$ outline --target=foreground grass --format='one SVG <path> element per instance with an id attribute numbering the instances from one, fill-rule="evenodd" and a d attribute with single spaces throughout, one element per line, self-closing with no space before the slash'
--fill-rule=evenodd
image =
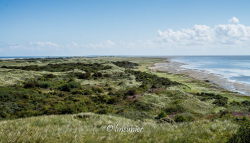
<path id="1" fill-rule="evenodd" d="M 91 113 L 81 113 L 83 114 L 69 115 L 56 115 L 33 117 L 14 120 L 0 121 L 0 142 L 46 142 L 50 143 L 71 142 L 73 143 L 86 142 L 137 142 L 182 143 L 184 142 L 209 143 L 213 142 L 220 143 L 226 142 L 238 129 L 239 126 L 229 121 L 223 121 L 217 120 L 212 122 L 207 120 L 205 120 L 175 124 L 159 124 L 152 120 L 142 121 L 136 121 L 125 118 L 109 115 L 99 115 Z M 124 132 L 107 131 L 107 125 L 116 125 L 117 123 L 119 127 L 134 126 L 143 127 L 143 131 L 138 133 Z"/>

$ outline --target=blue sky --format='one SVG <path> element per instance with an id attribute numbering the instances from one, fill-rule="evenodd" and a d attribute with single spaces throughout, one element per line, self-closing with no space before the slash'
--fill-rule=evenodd
<path id="1" fill-rule="evenodd" d="M 249 40 L 250 42 L 250 21 L 249 17 L 250 11 L 250 2 L 246 0 L 143 0 L 45 0 L 0 0 L 0 56 L 52 56 L 95 55 L 222 55 L 243 54 L 250 53 Z"/>

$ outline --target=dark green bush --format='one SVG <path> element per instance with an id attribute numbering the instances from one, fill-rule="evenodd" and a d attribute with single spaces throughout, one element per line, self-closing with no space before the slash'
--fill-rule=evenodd
<path id="1" fill-rule="evenodd" d="M 102 87 L 98 86 L 93 86 L 92 89 L 93 92 L 99 94 L 104 92 L 104 89 Z"/>
<path id="2" fill-rule="evenodd" d="M 100 78 L 102 78 L 103 77 L 102 73 L 98 72 L 95 72 L 93 75 L 93 76 L 95 79 Z"/>
<path id="3" fill-rule="evenodd" d="M 125 68 L 133 68 L 137 66 L 139 66 L 139 64 L 127 61 L 118 61 L 114 62 L 111 62 L 117 66 Z"/>
<path id="4" fill-rule="evenodd" d="M 108 102 L 110 98 L 110 96 L 106 95 L 94 95 L 96 96 L 91 96 L 92 101 L 96 103 L 108 103 Z"/>
<path id="5" fill-rule="evenodd" d="M 72 89 L 76 88 L 80 88 L 81 86 L 79 83 L 74 81 L 69 81 L 71 82 L 66 83 L 59 87 L 59 90 L 64 91 L 70 92 L 71 90 Z"/>
<path id="6" fill-rule="evenodd" d="M 239 102 L 234 101 L 230 103 L 230 105 L 237 106 L 241 105 L 241 103 Z"/>
<path id="7" fill-rule="evenodd" d="M 242 101 L 241 104 L 245 106 L 250 106 L 250 101 L 244 100 L 246 101 Z"/>
<path id="8" fill-rule="evenodd" d="M 250 123 L 249 121 L 247 122 L 242 125 L 241 126 L 238 130 L 236 134 L 232 136 L 228 142 L 229 143 L 249 143 L 250 139 Z"/>
<path id="9" fill-rule="evenodd" d="M 200 97 L 201 97 L 201 99 L 202 101 L 210 99 L 214 99 L 216 100 L 212 103 L 218 106 L 223 106 L 227 105 L 228 102 L 228 98 L 217 94 L 212 93 L 208 93 L 203 92 L 195 94 Z"/>
<path id="10" fill-rule="evenodd" d="M 53 78 L 57 77 L 53 74 L 46 74 L 42 76 L 45 78 L 49 78 L 47 79 L 51 78 Z"/>
<path id="11" fill-rule="evenodd" d="M 194 120 L 194 117 L 192 115 L 186 114 L 188 115 L 177 115 L 174 117 L 174 121 L 177 122 L 189 122 Z"/>
<path id="12" fill-rule="evenodd" d="M 175 115 L 174 121 L 177 122 L 185 122 L 187 120 L 181 115 L 177 115 L 176 117 Z"/>
<path id="13" fill-rule="evenodd" d="M 127 96 L 131 96 L 136 95 L 141 93 L 141 91 L 139 89 L 135 88 L 130 88 L 132 89 L 128 89 L 125 94 Z"/>
<path id="14" fill-rule="evenodd" d="M 38 82 L 35 80 L 30 80 L 26 82 L 25 82 L 23 86 L 25 88 L 33 88 L 38 87 Z"/>
<path id="15" fill-rule="evenodd" d="M 166 117 L 166 113 L 164 112 L 160 112 L 157 116 L 157 117 L 154 118 L 156 119 L 160 119 Z"/>
<path id="16" fill-rule="evenodd" d="M 164 113 L 170 114 L 177 113 L 181 113 L 185 112 L 185 110 L 182 106 L 176 105 L 171 106 L 173 107 L 169 107 L 164 110 L 166 112 Z"/>
<path id="17" fill-rule="evenodd" d="M 144 72 L 131 70 L 127 70 L 124 72 L 132 74 L 137 78 L 135 79 L 139 82 L 142 82 L 142 85 L 140 87 L 145 90 L 147 90 L 151 88 L 155 88 L 166 87 L 173 85 L 177 85 L 180 83 L 174 82 L 172 81 L 167 78 L 159 77 L 157 75 L 151 74 Z"/>
<path id="18" fill-rule="evenodd" d="M 151 111 L 149 110 L 153 109 L 152 105 L 144 102 L 142 102 L 138 100 L 136 100 L 133 104 L 135 105 L 135 109 L 139 110 L 140 111 Z"/>
<path id="19" fill-rule="evenodd" d="M 89 72 L 83 73 L 77 72 L 79 73 L 74 73 L 75 76 L 80 79 L 90 79 L 91 77 L 91 73 Z"/>
<path id="20" fill-rule="evenodd" d="M 87 72 L 94 72 L 102 70 L 110 69 L 113 67 L 97 63 L 90 64 L 80 63 L 61 63 L 59 64 L 50 64 L 43 66 L 32 65 L 26 66 L 2 66 L 2 68 L 15 69 L 27 70 L 38 71 L 42 71 L 59 72 L 69 71 L 71 70 L 78 69 L 83 70 Z"/>
<path id="21" fill-rule="evenodd" d="M 50 87 L 50 83 L 45 81 L 39 81 L 38 83 L 38 87 L 43 88 L 49 88 Z"/>
<path id="22" fill-rule="evenodd" d="M 24 81 L 23 87 L 26 88 L 49 88 L 51 86 L 49 82 L 45 81 L 41 81 L 37 80 L 33 79 L 35 80 L 29 80 L 25 82 Z"/>
<path id="23" fill-rule="evenodd" d="M 218 106 L 223 106 L 227 105 L 228 99 L 227 98 L 223 98 L 221 99 L 217 99 L 212 103 Z"/>

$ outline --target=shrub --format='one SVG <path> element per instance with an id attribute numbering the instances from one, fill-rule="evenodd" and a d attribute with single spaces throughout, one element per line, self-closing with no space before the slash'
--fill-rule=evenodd
<path id="1" fill-rule="evenodd" d="M 50 83 L 45 81 L 39 81 L 38 83 L 38 87 L 43 88 L 49 88 L 50 87 Z"/>
<path id="2" fill-rule="evenodd" d="M 112 98 L 111 96 L 107 102 L 107 104 L 114 104 L 119 102 L 120 101 L 122 100 L 118 97 L 114 96 L 112 96 Z"/>
<path id="3" fill-rule="evenodd" d="M 34 88 L 38 86 L 38 82 L 35 80 L 30 80 L 26 82 L 25 82 L 23 86 L 25 88 Z"/>
<path id="4" fill-rule="evenodd" d="M 229 143 L 249 143 L 250 139 L 250 123 L 249 121 L 247 122 L 242 125 L 241 126 L 238 130 L 236 134 L 232 136 L 228 142 Z"/>
<path id="5" fill-rule="evenodd" d="M 42 88 L 49 88 L 50 87 L 50 83 L 46 81 L 33 80 L 29 80 L 23 84 L 23 87 L 26 88 L 37 88 L 35 87 Z"/>
<path id="6" fill-rule="evenodd" d="M 106 114 L 112 112 L 112 111 L 109 107 L 109 106 L 102 104 L 98 107 L 98 108 L 96 112 L 96 113 L 101 114 Z"/>
<path id="7" fill-rule="evenodd" d="M 63 91 L 67 91 L 68 92 L 72 90 L 70 89 L 79 88 L 82 86 L 77 82 L 73 81 L 71 81 L 67 83 L 62 85 L 62 86 L 59 87 L 59 90 Z"/>
<path id="8" fill-rule="evenodd" d="M 92 89 L 93 92 L 96 93 L 103 93 L 104 91 L 104 89 L 102 87 L 98 86 L 93 86 Z"/>
<path id="9" fill-rule="evenodd" d="M 181 113 L 185 112 L 185 110 L 182 106 L 178 105 L 174 105 L 174 106 L 166 108 L 164 111 L 166 111 L 164 112 L 168 114 L 177 113 Z"/>
<path id="10" fill-rule="evenodd" d="M 250 106 L 250 101 L 244 100 L 246 101 L 242 101 L 241 104 L 245 106 Z"/>
<path id="11" fill-rule="evenodd" d="M 135 89 L 129 89 L 125 94 L 125 95 L 132 96 L 138 94 L 138 91 Z"/>
<path id="12" fill-rule="evenodd" d="M 75 76 L 80 79 L 90 79 L 91 77 L 91 73 L 90 72 L 82 73 L 78 72 L 80 73 L 74 73 Z"/>
<path id="13" fill-rule="evenodd" d="M 90 89 L 85 89 L 83 93 L 85 95 L 93 95 L 95 93 Z"/>
<path id="14" fill-rule="evenodd" d="M 153 106 L 150 104 L 137 100 L 135 100 L 134 104 L 136 109 L 142 111 L 150 111 L 151 110 Z"/>
<path id="15" fill-rule="evenodd" d="M 166 116 L 165 112 L 160 112 L 157 116 L 157 117 L 154 118 L 156 119 L 160 119 L 166 117 Z"/>
<path id="16" fill-rule="evenodd" d="M 97 63 L 90 64 L 80 63 L 61 63 L 59 64 L 50 64 L 43 66 L 32 65 L 26 66 L 5 66 L 5 68 L 12 69 L 17 69 L 26 70 L 31 71 L 29 70 L 36 71 L 42 71 L 59 72 L 63 72 L 72 70 L 77 69 L 83 70 L 89 72 L 94 72 L 102 70 L 110 69 L 113 67 Z"/>
<path id="17" fill-rule="evenodd" d="M 84 90 L 80 89 L 75 89 L 71 90 L 71 93 L 75 95 L 78 94 L 82 94 L 80 95 L 84 94 Z"/>
<path id="18" fill-rule="evenodd" d="M 227 105 L 228 102 L 228 98 L 226 97 L 224 97 L 220 95 L 212 93 L 208 93 L 202 92 L 201 93 L 197 93 L 196 95 L 201 97 L 202 99 L 200 100 L 214 99 L 216 100 L 212 103 L 218 106 L 223 106 Z"/>
<path id="19" fill-rule="evenodd" d="M 95 72 L 93 75 L 94 78 L 102 78 L 103 77 L 102 73 L 98 72 Z"/>
<path id="20" fill-rule="evenodd" d="M 221 99 L 217 99 L 212 103 L 218 106 L 223 106 L 227 105 L 228 99 L 227 98 L 223 98 Z"/>
<path id="21" fill-rule="evenodd" d="M 177 122 L 185 122 L 187 120 L 181 115 L 177 115 L 176 117 L 175 115 L 174 121 Z"/>
<path id="22" fill-rule="evenodd" d="M 169 78 L 158 77 L 157 75 L 151 74 L 144 72 L 131 70 L 127 70 L 124 72 L 131 74 L 132 74 L 136 77 L 136 81 L 141 82 L 142 82 L 142 85 L 140 87 L 145 90 L 147 90 L 151 88 L 155 88 L 166 87 L 173 85 L 177 85 L 181 83 L 174 82 L 168 79 Z"/>
<path id="23" fill-rule="evenodd" d="M 46 74 L 42 76 L 45 78 L 53 78 L 57 77 L 53 74 Z"/>
<path id="24" fill-rule="evenodd" d="M 94 95 L 96 96 L 91 96 L 92 101 L 96 103 L 107 103 L 108 102 L 110 97 L 107 95 Z"/>
<path id="25" fill-rule="evenodd" d="M 237 106 L 238 106 L 242 103 L 234 101 L 230 103 L 230 105 Z"/>
<path id="26" fill-rule="evenodd" d="M 127 61 L 118 61 L 114 62 L 111 62 L 117 66 L 125 68 L 133 68 L 137 66 L 139 66 L 139 64 Z"/>
<path id="27" fill-rule="evenodd" d="M 181 115 L 177 115 L 174 117 L 174 121 L 177 122 L 189 122 L 194 120 L 194 119 L 193 115 L 189 114 L 185 114 Z"/>

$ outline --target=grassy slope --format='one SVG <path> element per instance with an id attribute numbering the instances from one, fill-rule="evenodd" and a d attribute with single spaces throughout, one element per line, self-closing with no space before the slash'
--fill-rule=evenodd
<path id="1" fill-rule="evenodd" d="M 231 112 L 247 110 L 245 108 L 231 105 L 229 104 L 233 101 L 242 102 L 240 101 L 250 100 L 249 97 L 243 97 L 234 93 L 226 91 L 208 83 L 196 80 L 183 75 L 176 75 L 168 73 L 155 72 L 148 69 L 153 63 L 162 62 L 163 59 L 153 58 L 108 58 L 78 59 L 69 59 L 65 61 L 55 60 L 51 60 L 44 62 L 33 61 L 31 62 L 25 62 L 21 61 L 19 64 L 13 63 L 5 63 L 1 62 L 1 65 L 28 65 L 33 64 L 40 65 L 44 65 L 48 63 L 69 62 L 80 62 L 84 61 L 91 62 L 101 62 L 121 60 L 127 60 L 141 64 L 137 70 L 144 71 L 182 83 L 185 85 L 168 87 L 164 92 L 154 93 L 146 93 L 138 99 L 139 103 L 152 108 L 146 112 L 150 117 L 143 120 L 132 120 L 131 116 L 136 116 L 135 112 L 128 110 L 128 114 L 133 113 L 133 115 L 123 115 L 125 116 L 111 114 L 109 115 L 99 115 L 91 113 L 87 118 L 79 118 L 79 114 L 71 115 L 59 115 L 43 116 L 1 121 L 0 124 L 0 141 L 3 142 L 74 142 L 92 142 L 96 141 L 111 142 L 184 142 L 226 142 L 237 130 L 239 126 L 233 121 L 234 117 L 222 118 L 210 120 L 210 116 L 218 113 L 222 110 L 233 111 Z M 153 119 L 164 109 L 171 107 L 177 103 L 179 107 L 184 108 L 185 112 L 180 114 L 192 114 L 196 120 L 192 122 L 188 122 L 171 124 L 167 123 L 162 124 Z M 37 76 L 50 72 L 14 70 L 0 69 L 1 75 L 0 79 L 1 85 L 10 85 L 19 84 L 27 78 L 31 78 Z M 83 85 L 89 84 L 102 85 L 108 83 L 115 88 L 125 88 L 139 85 L 140 84 L 133 79 L 121 79 L 121 81 L 99 80 L 78 80 Z M 228 98 L 229 102 L 227 106 L 223 107 L 212 104 L 212 100 L 205 101 L 201 101 L 195 94 L 200 92 L 213 93 L 219 94 Z M 143 132 L 134 134 L 128 133 L 106 132 L 105 127 L 109 124 L 115 124 L 118 123 L 122 126 L 136 125 L 144 128 Z M 114 69 L 105 71 L 107 72 L 122 72 L 122 68 L 117 67 Z M 118 86 L 118 82 L 123 82 L 124 86 Z M 61 75 L 65 73 L 57 72 L 56 74 Z M 9 72 L 4 72 L 8 70 Z"/>
<path id="2" fill-rule="evenodd" d="M 215 141 L 218 142 L 224 142 L 234 133 L 238 126 L 229 121 L 216 121 L 212 122 L 204 121 L 198 121 L 190 123 L 182 123 L 173 125 L 171 124 L 158 124 L 151 120 L 145 121 L 136 121 L 120 117 L 108 115 L 102 115 L 90 114 L 88 118 L 79 118 L 78 115 L 57 115 L 34 117 L 0 122 L 0 140 L 3 142 L 49 142 L 53 143 L 58 142 L 114 142 L 169 142 L 173 143 L 178 142 L 180 143 L 185 142 L 210 143 Z M 107 133 L 106 128 L 109 124 L 114 125 L 118 123 L 121 126 L 135 125 L 144 128 L 143 132 L 139 133 L 121 133 L 112 131 Z"/>

